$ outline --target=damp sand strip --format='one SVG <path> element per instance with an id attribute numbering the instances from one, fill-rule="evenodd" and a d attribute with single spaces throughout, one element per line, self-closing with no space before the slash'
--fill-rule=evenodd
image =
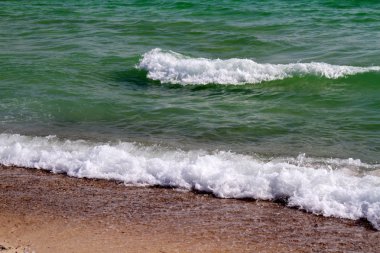
<path id="1" fill-rule="evenodd" d="M 380 233 L 372 229 L 368 222 L 318 216 L 287 207 L 280 203 L 250 200 L 219 199 L 210 195 L 163 188 L 126 186 L 122 183 L 113 181 L 73 178 L 40 170 L 0 166 L 0 241 L 5 241 L 14 246 L 23 245 L 28 247 L 29 252 L 184 252 L 290 252 L 331 251 L 380 252 Z"/>

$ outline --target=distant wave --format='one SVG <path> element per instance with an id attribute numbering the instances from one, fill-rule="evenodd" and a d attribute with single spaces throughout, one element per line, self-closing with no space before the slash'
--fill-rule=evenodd
<path id="1" fill-rule="evenodd" d="M 380 165 L 367 164 L 355 159 L 320 159 L 308 158 L 302 155 L 296 158 L 277 158 L 265 161 L 254 157 L 225 151 L 209 152 L 198 150 L 185 151 L 181 150 L 172 150 L 157 146 L 143 146 L 138 144 L 123 142 L 113 144 L 82 141 L 61 140 L 53 136 L 43 137 L 31 137 L 14 134 L 0 134 L 0 164 L 21 166 L 49 170 L 55 173 L 66 173 L 71 176 L 93 178 L 121 180 L 126 184 L 143 185 L 155 185 L 177 187 L 208 192 L 222 198 L 250 198 L 268 200 L 282 199 L 287 200 L 287 204 L 317 214 L 353 219 L 366 218 L 376 229 L 380 230 Z"/>
<path id="2" fill-rule="evenodd" d="M 184 84 L 236 84 L 253 84 L 268 81 L 279 80 L 295 76 L 309 75 L 320 76 L 333 79 L 355 74 L 374 71 L 380 71 L 380 66 L 362 67 L 331 65 L 332 64 L 315 62 L 309 63 L 271 64 L 261 64 L 249 59 L 238 59 L 236 58 L 224 60 L 218 59 L 194 58 L 188 57 L 172 51 L 166 51 L 156 48 L 144 54 L 143 57 L 137 66 L 137 68 L 146 70 L 150 79 L 161 81 L 163 83 Z"/>

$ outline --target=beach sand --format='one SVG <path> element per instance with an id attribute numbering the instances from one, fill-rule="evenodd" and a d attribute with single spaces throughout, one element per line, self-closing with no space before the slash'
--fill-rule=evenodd
<path id="1" fill-rule="evenodd" d="M 163 188 L 125 186 L 121 182 L 72 178 L 65 175 L 58 175 L 40 170 L 0 166 L 0 246 L 0 252 L 127 252 L 350 252 L 380 252 L 380 232 L 374 231 L 366 221 L 355 221 L 346 219 L 328 218 L 307 213 L 286 207 L 282 204 L 263 201 L 224 199 L 219 199 L 210 195 Z"/>

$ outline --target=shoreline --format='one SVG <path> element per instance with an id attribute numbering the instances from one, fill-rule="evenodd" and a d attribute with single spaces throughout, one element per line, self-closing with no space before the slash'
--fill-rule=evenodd
<path id="1" fill-rule="evenodd" d="M 211 195 L 158 187 L 146 187 L 126 186 L 121 182 L 93 179 L 79 179 L 60 174 L 53 174 L 47 171 L 15 167 L 0 166 L 0 225 L 0 244 L 26 249 L 30 252 L 166 252 L 305 252 L 321 251 L 338 252 L 345 251 L 376 252 L 380 251 L 380 233 L 373 230 L 367 222 L 319 216 L 295 209 L 286 207 L 280 203 L 252 200 L 218 199 Z"/>

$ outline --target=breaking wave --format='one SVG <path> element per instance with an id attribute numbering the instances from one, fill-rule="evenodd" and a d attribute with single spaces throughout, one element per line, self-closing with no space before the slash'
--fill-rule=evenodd
<path id="1" fill-rule="evenodd" d="M 65 173 L 74 177 L 79 177 L 120 180 L 126 184 L 141 185 L 155 185 L 175 187 L 191 190 L 197 190 L 211 193 L 220 198 L 248 198 L 268 200 L 285 199 L 288 206 L 293 206 L 317 214 L 353 219 L 366 218 L 376 229 L 380 229 L 380 164 L 367 164 L 355 159 L 321 159 L 309 158 L 302 155 L 295 158 L 279 158 L 264 160 L 252 156 L 223 151 L 208 152 L 200 150 L 174 150 L 158 146 L 144 146 L 136 143 L 122 142 L 112 144 L 108 143 L 96 143 L 80 140 L 61 140 L 53 136 L 43 137 L 31 137 L 13 134 L 0 134 L 0 164 L 19 166 L 49 170 L 55 173 Z"/>
<path id="2" fill-rule="evenodd" d="M 136 68 L 147 70 L 149 79 L 157 80 L 163 83 L 184 84 L 182 85 L 191 84 L 253 84 L 268 81 L 279 80 L 296 76 L 311 75 L 334 79 L 350 75 L 367 72 L 380 71 L 380 66 L 365 67 L 345 66 L 333 65 L 326 63 L 315 62 L 307 63 L 273 64 L 261 64 L 249 59 L 239 59 L 235 58 L 226 60 L 218 59 L 194 58 L 188 57 L 172 51 L 166 51 L 156 48 L 144 54 Z"/>

